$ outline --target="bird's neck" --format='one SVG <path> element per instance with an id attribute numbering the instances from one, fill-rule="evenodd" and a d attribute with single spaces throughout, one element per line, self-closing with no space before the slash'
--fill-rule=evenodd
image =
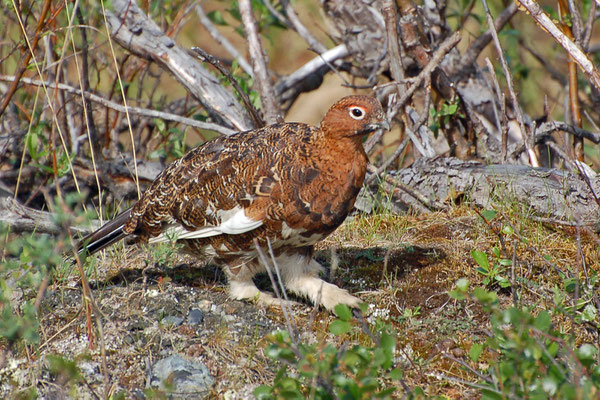
<path id="1" fill-rule="evenodd" d="M 324 139 L 326 143 L 325 149 L 326 148 L 333 153 L 338 154 L 348 154 L 356 157 L 357 152 L 367 157 L 362 143 L 363 136 L 359 135 L 353 136 L 325 136 Z"/>
<path id="2" fill-rule="evenodd" d="M 331 167 L 335 166 L 336 174 L 342 177 L 350 178 L 356 185 L 360 179 L 360 186 L 365 175 L 368 159 L 363 146 L 361 136 L 354 137 L 326 138 L 325 141 L 319 148 L 322 154 L 320 158 Z"/>

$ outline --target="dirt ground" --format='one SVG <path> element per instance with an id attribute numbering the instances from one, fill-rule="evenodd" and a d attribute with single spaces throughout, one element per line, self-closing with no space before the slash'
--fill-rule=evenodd
<path id="1" fill-rule="evenodd" d="M 251 399 L 256 385 L 270 383 L 279 367 L 265 355 L 269 332 L 286 327 L 282 309 L 228 299 L 224 274 L 215 265 L 202 265 L 197 261 L 173 256 L 164 264 L 152 262 L 146 249 L 132 248 L 111 250 L 91 266 L 90 283 L 98 311 L 88 323 L 82 301 L 82 289 L 75 269 L 48 289 L 41 308 L 41 340 L 36 352 L 26 347 L 0 349 L 0 397 L 16 397 L 21 390 L 34 387 L 43 398 L 104 398 L 121 394 L 128 398 L 149 398 L 142 392 L 150 387 L 152 368 L 156 361 L 172 354 L 179 354 L 204 362 L 215 381 L 208 398 Z M 316 257 L 326 267 L 335 266 L 335 274 L 330 280 L 356 294 L 369 304 L 366 320 L 372 327 L 377 318 L 389 322 L 397 332 L 397 366 L 403 369 L 407 385 L 422 387 L 428 395 L 442 395 L 455 399 L 478 398 L 477 392 L 466 385 L 449 380 L 448 376 L 467 381 L 475 381 L 453 358 L 469 363 L 467 354 L 471 344 L 485 337 L 488 323 L 487 316 L 476 303 L 452 300 L 447 293 L 459 278 L 465 277 L 474 282 L 481 281 L 469 252 L 474 248 L 489 249 L 496 238 L 475 213 L 462 209 L 453 213 L 416 217 L 388 216 L 355 216 L 318 246 Z M 293 307 L 293 318 L 305 340 L 340 341 L 328 333 L 327 325 L 335 316 L 297 299 L 300 303 Z M 74 361 L 79 369 L 78 380 L 50 372 L 46 356 L 56 353 Z M 265 277 L 257 279 L 261 289 L 270 290 L 270 282 Z M 543 264 L 533 262 L 531 272 L 544 274 Z M 498 291 L 501 301 L 510 302 L 510 293 Z M 88 334 L 88 326 L 94 326 L 92 339 Z"/>

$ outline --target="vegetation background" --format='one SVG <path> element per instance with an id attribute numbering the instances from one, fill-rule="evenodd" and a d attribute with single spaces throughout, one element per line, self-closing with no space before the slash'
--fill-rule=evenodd
<path id="1" fill-rule="evenodd" d="M 600 14 L 598 1 L 404 1 L 377 0 L 217 1 L 66 2 L 9 0 L 2 2 L 0 58 L 0 398 L 163 398 L 180 386 L 158 384 L 156 362 L 174 353 L 202 362 L 213 381 L 194 395 L 221 398 L 598 398 L 600 391 L 599 242 L 598 238 L 600 138 L 600 37 L 595 26 Z M 223 276 L 216 267 L 179 256 L 176 244 L 139 249 L 116 246 L 96 259 L 67 261 L 79 234 L 125 210 L 166 164 L 209 138 L 279 120 L 318 124 L 328 107 L 341 96 L 359 92 L 378 96 L 388 113 L 394 129 L 364 142 L 372 164 L 356 214 L 317 248 L 319 260 L 330 268 L 330 279 L 358 294 L 368 304 L 358 318 L 341 306 L 335 316 L 303 304 L 289 310 L 228 301 Z"/>

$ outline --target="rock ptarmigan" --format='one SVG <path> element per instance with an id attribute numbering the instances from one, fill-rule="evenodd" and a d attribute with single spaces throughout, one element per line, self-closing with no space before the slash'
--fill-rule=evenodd
<path id="1" fill-rule="evenodd" d="M 339 287 L 318 278 L 323 267 L 312 258 L 314 244 L 334 231 L 344 220 L 352 208 L 365 177 L 367 157 L 362 145 L 362 137 L 376 130 L 390 127 L 378 101 L 372 97 L 355 95 L 342 98 L 329 109 L 318 128 L 300 123 L 282 123 L 211 140 L 192 150 L 162 171 L 134 206 L 83 239 L 80 252 L 92 254 L 126 237 L 142 242 L 157 243 L 174 239 L 184 243 L 186 250 L 196 256 L 213 258 L 222 265 L 229 281 L 230 296 L 235 299 L 255 299 L 266 304 L 275 304 L 275 299 L 269 294 L 259 291 L 251 279 L 254 275 L 265 270 L 255 246 L 254 238 L 265 252 L 270 241 L 282 279 L 287 289 L 331 310 L 340 303 L 356 308 L 360 300 Z"/>

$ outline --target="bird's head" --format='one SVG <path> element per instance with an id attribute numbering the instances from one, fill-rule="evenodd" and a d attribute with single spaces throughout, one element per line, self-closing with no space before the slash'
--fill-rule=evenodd
<path id="1" fill-rule="evenodd" d="M 389 130 L 390 126 L 382 107 L 378 100 L 374 97 L 359 95 L 353 95 L 342 98 L 332 106 L 326 114 L 321 123 L 321 128 L 329 138 L 333 138 L 354 137 L 358 139 L 365 135 L 382 128 Z"/>

